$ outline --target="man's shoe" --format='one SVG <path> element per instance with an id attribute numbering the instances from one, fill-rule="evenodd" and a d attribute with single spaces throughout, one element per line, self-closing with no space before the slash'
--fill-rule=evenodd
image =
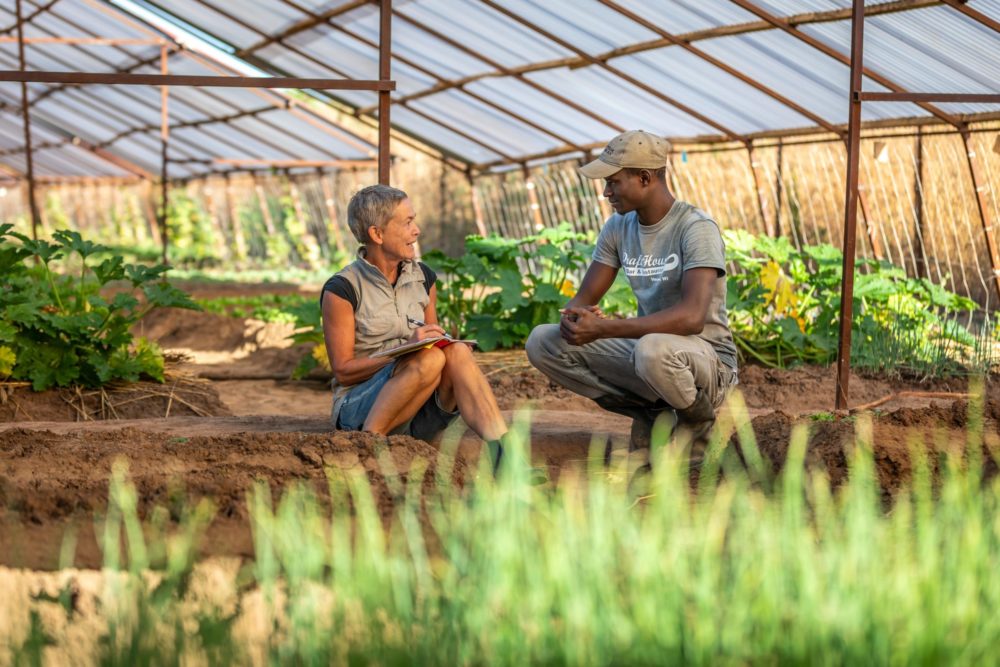
<path id="1" fill-rule="evenodd" d="M 664 428 L 671 434 L 677 425 L 677 415 L 673 409 L 651 409 L 647 408 L 640 411 L 633 418 L 630 434 L 629 452 L 645 448 L 649 449 L 651 444 L 653 428 Z"/>
<path id="2" fill-rule="evenodd" d="M 692 444 L 705 440 L 715 423 L 716 417 L 715 410 L 707 394 L 703 389 L 699 389 L 693 404 L 686 408 L 676 410 L 678 435 L 686 436 Z"/>

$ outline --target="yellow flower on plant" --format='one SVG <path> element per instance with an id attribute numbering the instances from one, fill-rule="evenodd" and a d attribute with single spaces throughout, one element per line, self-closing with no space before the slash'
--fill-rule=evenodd
<path id="1" fill-rule="evenodd" d="M 772 260 L 765 265 L 760 274 L 761 284 L 767 290 L 766 299 L 773 303 L 775 315 L 791 317 L 796 321 L 801 331 L 805 332 L 806 322 L 799 309 L 800 305 L 800 298 L 795 292 L 795 286 L 789 277 L 785 275 L 780 265 Z"/>
<path id="2" fill-rule="evenodd" d="M 0 346 L 0 378 L 6 378 L 12 373 L 17 359 L 16 354 L 9 346 Z"/>
<path id="3" fill-rule="evenodd" d="M 331 368 L 325 344 L 323 343 L 319 343 L 314 346 L 311 353 L 313 358 L 318 362 L 321 367 L 330 372 Z"/>
<path id="4" fill-rule="evenodd" d="M 577 292 L 575 287 L 569 279 L 563 281 L 559 288 L 559 291 L 561 295 L 571 298 L 575 296 Z"/>

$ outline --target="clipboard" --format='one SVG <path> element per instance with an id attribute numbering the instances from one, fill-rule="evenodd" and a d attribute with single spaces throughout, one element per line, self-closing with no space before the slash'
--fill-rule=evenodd
<path id="1" fill-rule="evenodd" d="M 456 339 L 446 336 L 435 336 L 418 341 L 410 342 L 372 354 L 369 358 L 395 358 L 420 349 L 428 348 L 434 346 L 442 348 L 454 343 L 461 343 L 473 345 L 477 345 L 477 340 L 462 340 Z"/>

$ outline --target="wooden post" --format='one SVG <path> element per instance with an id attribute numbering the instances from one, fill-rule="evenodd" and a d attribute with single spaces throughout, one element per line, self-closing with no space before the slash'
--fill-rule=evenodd
<path id="1" fill-rule="evenodd" d="M 978 158 L 974 149 L 970 144 L 970 134 L 967 128 L 960 132 L 965 150 L 980 220 L 984 233 L 987 250 L 993 274 L 994 286 L 1000 298 L 1000 249 L 994 233 L 994 225 L 990 203 L 987 198 L 990 187 L 981 174 Z"/>
<path id="2" fill-rule="evenodd" d="M 230 177 L 229 173 L 224 173 L 224 189 L 226 205 L 230 220 L 230 225 L 235 247 L 236 257 L 239 261 L 246 258 L 246 245 L 242 225 L 240 218 L 238 209 L 235 205 L 232 195 Z"/>
<path id="3" fill-rule="evenodd" d="M 31 215 L 32 237 L 37 240 L 40 217 L 36 198 L 33 168 L 33 155 L 30 125 L 29 100 L 27 82 L 21 81 L 21 105 L 25 146 L 28 208 Z M 22 10 L 22 0 L 16 0 L 16 7 L 19 71 L 24 72 L 26 68 L 24 45 Z"/>
<path id="4" fill-rule="evenodd" d="M 318 169 L 318 177 L 321 185 L 321 189 L 329 220 L 328 228 L 332 237 L 341 261 L 350 259 L 343 239 L 343 235 L 339 222 L 334 195 L 326 176 L 321 169 Z"/>
<path id="5" fill-rule="evenodd" d="M 223 223 L 220 215 L 218 215 L 216 204 L 217 199 L 214 196 L 214 187 L 211 181 L 207 178 L 202 180 L 203 187 L 202 192 L 205 198 L 207 207 L 215 232 L 215 238 L 214 248 L 223 258 L 228 260 L 232 257 L 231 248 L 227 241 L 227 237 Z"/>
<path id="6" fill-rule="evenodd" d="M 916 261 L 917 278 L 927 278 L 927 272 L 926 249 L 924 241 L 924 208 L 923 185 L 924 176 L 923 161 L 923 145 L 922 126 L 918 126 L 915 142 L 914 200 L 916 243 L 918 250 Z"/>
<path id="7" fill-rule="evenodd" d="M 780 220 L 780 216 L 782 208 L 781 203 L 783 188 L 783 142 L 779 137 L 777 147 L 777 163 L 775 179 L 775 204 L 774 227 L 777 236 L 781 236 L 782 232 Z"/>
<path id="8" fill-rule="evenodd" d="M 482 207 L 481 197 L 476 187 L 471 168 L 466 170 L 466 177 L 470 188 L 473 210 L 478 234 L 482 237 L 487 237 L 487 232 Z"/>
<path id="9" fill-rule="evenodd" d="M 761 166 L 759 161 L 755 157 L 753 143 L 747 140 L 746 145 L 747 154 L 751 172 L 753 179 L 758 210 L 763 228 L 767 236 L 773 238 L 777 237 L 777 231 L 774 224 L 768 219 L 767 212 L 766 190 L 763 185 L 764 179 L 761 173 Z"/>
<path id="10" fill-rule="evenodd" d="M 268 236 L 272 237 L 277 233 L 269 206 L 266 194 L 255 171 L 252 174 L 253 185 L 262 214 Z"/>
<path id="11" fill-rule="evenodd" d="M 169 231 L 167 223 L 168 209 L 168 158 L 169 124 L 168 104 L 169 90 L 168 85 L 162 85 L 161 91 L 161 188 L 159 224 L 161 236 L 162 250 L 162 263 L 168 264 Z M 160 54 L 161 74 L 168 75 L 168 52 L 167 45 L 162 45 Z"/>
<path id="12" fill-rule="evenodd" d="M 872 216 L 867 197 L 867 185 L 858 183 L 858 198 L 867 236 L 875 259 L 880 260 L 884 259 L 885 255 L 881 241 L 878 237 L 878 232 L 875 226 L 875 222 Z"/>
<path id="13" fill-rule="evenodd" d="M 528 196 L 529 205 L 534 223 L 533 233 L 543 229 L 545 226 L 538 197 L 536 185 L 532 179 L 528 167 L 524 164 L 522 171 Z"/>

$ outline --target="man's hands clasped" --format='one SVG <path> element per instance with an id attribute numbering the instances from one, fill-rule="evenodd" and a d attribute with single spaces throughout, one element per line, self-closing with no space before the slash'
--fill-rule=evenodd
<path id="1" fill-rule="evenodd" d="M 605 315 L 597 305 L 582 307 L 568 307 L 560 311 L 562 315 L 560 322 L 560 332 L 563 339 L 574 345 L 584 345 L 602 337 L 603 321 L 607 319 Z"/>

